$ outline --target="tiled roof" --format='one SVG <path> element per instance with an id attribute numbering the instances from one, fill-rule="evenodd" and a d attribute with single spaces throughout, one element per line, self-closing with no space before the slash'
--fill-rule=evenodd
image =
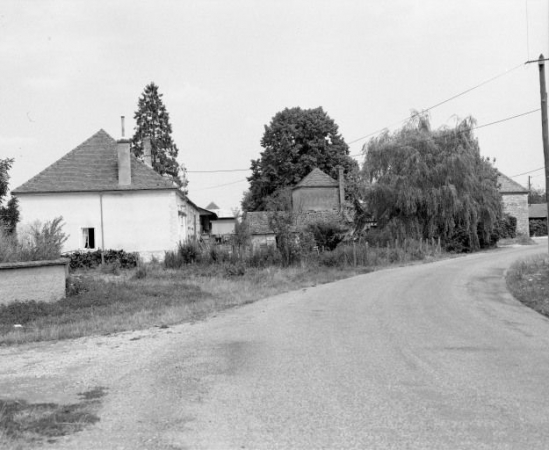
<path id="1" fill-rule="evenodd" d="M 301 187 L 338 187 L 339 183 L 331 177 L 316 167 L 293 188 L 294 189 Z"/>
<path id="2" fill-rule="evenodd" d="M 500 193 L 504 194 L 517 193 L 521 193 L 528 194 L 528 190 L 510 178 L 505 175 L 500 173 L 497 180 L 499 187 Z"/>
<path id="3" fill-rule="evenodd" d="M 529 217 L 530 218 L 547 218 L 548 211 L 547 210 L 547 204 L 543 203 L 541 204 L 530 204 L 528 209 Z"/>
<path id="4" fill-rule="evenodd" d="M 170 180 L 166 179 L 131 155 L 131 185 L 122 186 L 118 185 L 118 167 L 117 142 L 102 129 L 94 135 L 24 184 L 13 190 L 13 194 L 53 192 L 72 192 L 146 190 L 177 189 Z"/>

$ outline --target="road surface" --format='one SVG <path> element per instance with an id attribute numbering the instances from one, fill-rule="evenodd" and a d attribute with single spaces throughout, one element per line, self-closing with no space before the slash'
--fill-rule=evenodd
<path id="1" fill-rule="evenodd" d="M 534 247 L 510 248 L 432 263 L 384 270 L 271 298 L 220 315 L 201 323 L 183 325 L 161 332 L 124 335 L 116 346 L 103 337 L 100 345 L 92 339 L 58 344 L 60 354 L 82 353 L 89 347 L 112 347 L 90 358 L 58 367 L 58 374 L 47 373 L 41 381 L 69 397 L 77 388 L 75 378 L 87 385 L 101 385 L 109 389 L 101 413 L 101 423 L 55 444 L 55 448 L 72 449 L 508 449 L 549 449 L 549 321 L 514 300 L 505 288 L 504 271 L 515 259 L 547 250 L 544 244 Z M 27 373 L 26 389 L 40 390 Z M 36 359 L 44 347 L 32 347 Z M 0 370 L 0 388 L 8 375 Z M 56 364 L 42 360 L 42 365 Z"/>

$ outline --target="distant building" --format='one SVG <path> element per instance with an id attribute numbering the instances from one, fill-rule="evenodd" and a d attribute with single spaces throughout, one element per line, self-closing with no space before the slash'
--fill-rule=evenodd
<path id="1" fill-rule="evenodd" d="M 503 208 L 504 212 L 517 219 L 517 232 L 525 235 L 529 235 L 528 195 L 528 190 L 510 178 L 500 173 L 497 180 L 503 203 Z"/>
<path id="2" fill-rule="evenodd" d="M 292 213 L 294 222 L 292 231 L 297 231 L 314 222 L 323 221 L 338 221 L 349 226 L 352 221 L 348 206 L 345 201 L 345 193 L 343 169 L 339 168 L 339 176 L 337 181 L 316 167 L 296 185 L 292 189 Z M 245 219 L 249 225 L 252 238 L 252 245 L 257 248 L 276 244 L 274 231 L 270 225 L 271 213 L 262 211 L 260 212 L 249 212 L 245 214 Z"/>
<path id="3" fill-rule="evenodd" d="M 213 212 L 216 217 L 211 219 L 211 225 L 210 234 L 218 240 L 230 235 L 234 233 L 237 219 L 234 214 L 231 210 L 219 208 L 213 201 L 206 208 L 206 210 Z"/>
<path id="4" fill-rule="evenodd" d="M 530 233 L 538 235 L 547 235 L 548 217 L 548 211 L 546 202 L 539 204 L 530 204 L 528 208 L 529 213 L 530 229 Z"/>
<path id="5" fill-rule="evenodd" d="M 138 252 L 145 260 L 153 256 L 163 258 L 165 251 L 174 249 L 179 242 L 195 238 L 201 234 L 201 216 L 214 215 L 197 206 L 170 180 L 160 175 L 148 165 L 140 161 L 131 154 L 129 140 L 116 141 L 104 131 L 100 131 L 12 192 L 18 198 L 21 215 L 21 223 L 44 222 L 59 216 L 63 217 L 64 226 L 63 231 L 69 236 L 62 251 L 109 249 L 121 249 L 131 252 Z"/>

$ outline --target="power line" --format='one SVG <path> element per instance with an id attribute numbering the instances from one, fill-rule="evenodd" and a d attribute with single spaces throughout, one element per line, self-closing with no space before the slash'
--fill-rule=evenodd
<path id="1" fill-rule="evenodd" d="M 232 185 L 244 182 L 245 181 L 247 181 L 247 179 L 242 179 L 234 182 L 217 185 L 207 187 L 199 189 L 194 190 L 194 192 L 196 192 L 211 189 L 226 186 Z"/>
<path id="2" fill-rule="evenodd" d="M 536 169 L 535 169 L 525 172 L 515 175 L 511 176 L 511 178 L 519 177 L 520 176 L 535 172 L 546 169 L 545 168 L 543 165 L 543 167 Z"/>
<path id="3" fill-rule="evenodd" d="M 219 173 L 238 172 L 242 172 L 252 170 L 250 169 L 221 169 L 219 170 L 195 170 L 197 171 L 191 170 L 187 170 L 187 173 Z"/>
<path id="4" fill-rule="evenodd" d="M 521 67 L 525 64 L 522 63 L 514 67 L 498 74 L 476 85 L 450 97 L 427 108 L 422 110 L 422 112 L 427 112 L 453 100 L 508 74 Z M 347 143 L 349 145 L 350 145 L 382 132 L 387 129 L 406 122 L 410 119 L 409 117 L 399 121 L 363 136 Z M 195 171 L 187 170 L 187 173 L 217 173 L 246 172 L 252 170 L 248 168 L 249 169 L 230 169 L 208 170 L 197 170 Z M 539 111 L 539 109 L 531 111 L 490 123 L 472 128 L 473 130 L 485 127 Z M 348 155 L 354 157 L 362 155 L 362 153 Z M 411 116 L 414 117 L 416 114 Z"/>
<path id="5" fill-rule="evenodd" d="M 511 120 L 540 111 L 540 107 L 536 109 L 532 110 L 522 113 L 507 117 L 496 121 L 481 125 L 473 127 L 469 130 L 465 130 L 467 131 L 471 131 L 490 126 Z M 353 157 L 357 157 L 362 155 L 362 152 L 360 153 L 349 155 L 349 156 Z"/>
<path id="6" fill-rule="evenodd" d="M 510 73 L 515 70 L 524 65 L 523 63 L 516 66 L 490 78 L 476 85 L 446 99 L 427 108 L 422 110 L 422 112 L 427 112 L 438 107 L 455 99 L 470 92 L 491 82 L 501 77 Z M 403 123 L 409 120 L 409 118 L 406 118 L 389 126 L 368 134 L 359 138 L 349 142 L 348 145 L 358 142 L 371 136 L 379 133 L 383 131 L 388 128 L 398 124 Z"/>

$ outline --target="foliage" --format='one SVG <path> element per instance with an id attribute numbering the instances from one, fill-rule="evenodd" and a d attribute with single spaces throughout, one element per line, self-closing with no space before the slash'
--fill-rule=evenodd
<path id="1" fill-rule="evenodd" d="M 528 196 L 528 202 L 529 204 L 533 204 L 546 203 L 546 194 L 544 190 L 542 189 L 531 188 L 529 193 Z"/>
<path id="2" fill-rule="evenodd" d="M 111 249 L 106 251 L 99 250 L 87 252 L 88 251 L 76 251 L 64 254 L 64 255 L 70 259 L 70 266 L 71 270 L 82 269 L 92 269 L 102 265 L 102 253 L 106 265 L 114 266 L 121 269 L 127 269 L 136 267 L 138 263 L 139 258 L 136 253 L 130 253 L 123 250 L 115 250 Z M 109 270 L 116 271 L 113 266 L 113 268 Z"/>
<path id="3" fill-rule="evenodd" d="M 530 236 L 546 236 L 548 233 L 547 220 L 545 219 L 531 219 L 529 222 Z"/>
<path id="4" fill-rule="evenodd" d="M 476 250 L 492 242 L 493 233 L 502 214 L 501 196 L 497 187 L 497 172 L 489 160 L 481 157 L 477 140 L 473 134 L 474 120 L 470 117 L 461 121 L 453 128 L 442 128 L 432 131 L 427 115 L 415 114 L 403 128 L 393 133 L 386 132 L 370 141 L 364 149 L 365 161 L 362 172 L 366 185 L 366 201 L 379 226 L 389 232 L 393 238 L 441 238 L 443 244 L 449 248 L 461 246 L 467 251 Z"/>
<path id="5" fill-rule="evenodd" d="M 60 257 L 63 244 L 68 238 L 62 231 L 62 217 L 59 217 L 45 223 L 36 222 L 25 229 L 20 231 L 17 235 L 8 233 L 0 228 L 0 262 L 17 262 L 47 260 L 56 259 Z"/>
<path id="6" fill-rule="evenodd" d="M 8 189 L 9 174 L 8 173 L 11 168 L 14 160 L 8 157 L 7 159 L 0 159 L 0 225 L 7 233 L 12 234 L 15 230 L 20 217 L 17 198 L 13 197 L 10 198 L 5 206 L 2 205 L 5 197 L 7 195 Z"/>
<path id="7" fill-rule="evenodd" d="M 320 220 L 307 224 L 306 230 L 312 234 L 317 247 L 321 249 L 334 250 L 343 239 L 346 228 L 339 222 L 335 220 Z"/>
<path id="8" fill-rule="evenodd" d="M 243 247 L 249 244 L 251 240 L 251 231 L 248 223 L 244 220 L 240 221 L 237 221 L 235 225 L 235 231 L 233 236 L 232 234 L 232 240 L 233 244 L 239 247 Z"/>
<path id="9" fill-rule="evenodd" d="M 495 232 L 499 239 L 510 238 L 515 238 L 517 233 L 517 219 L 509 214 L 505 214 L 498 220 Z"/>
<path id="10" fill-rule="evenodd" d="M 158 86 L 152 82 L 145 87 L 144 91 L 138 101 L 138 108 L 134 115 L 136 122 L 135 133 L 131 140 L 131 147 L 132 151 L 136 157 L 143 159 L 143 140 L 146 136 L 151 138 L 151 156 L 153 169 L 162 175 L 167 174 L 184 190 L 187 184 L 185 174 L 181 173 L 181 169 L 177 162 L 178 149 L 171 136 L 172 130 L 168 113 L 162 99 L 163 94 L 159 93 Z"/>
<path id="11" fill-rule="evenodd" d="M 174 251 L 169 251 L 165 252 L 164 265 L 165 268 L 170 268 L 174 269 L 182 267 L 184 265 L 191 264 L 199 261 L 201 254 L 201 248 L 197 242 L 190 240 L 188 241 L 179 243 L 177 249 Z"/>
<path id="12" fill-rule="evenodd" d="M 348 192 L 352 192 L 357 179 L 358 165 L 349 155 L 349 148 L 340 134 L 337 126 L 321 107 L 313 109 L 303 109 L 296 107 L 285 109 L 274 116 L 265 131 L 260 143 L 264 149 L 259 159 L 251 161 L 252 175 L 248 178 L 250 189 L 243 198 L 242 207 L 243 211 L 258 211 L 267 209 L 267 199 L 281 189 L 294 186 L 316 167 L 337 179 L 338 175 L 338 166 L 342 166 L 347 179 Z"/>

